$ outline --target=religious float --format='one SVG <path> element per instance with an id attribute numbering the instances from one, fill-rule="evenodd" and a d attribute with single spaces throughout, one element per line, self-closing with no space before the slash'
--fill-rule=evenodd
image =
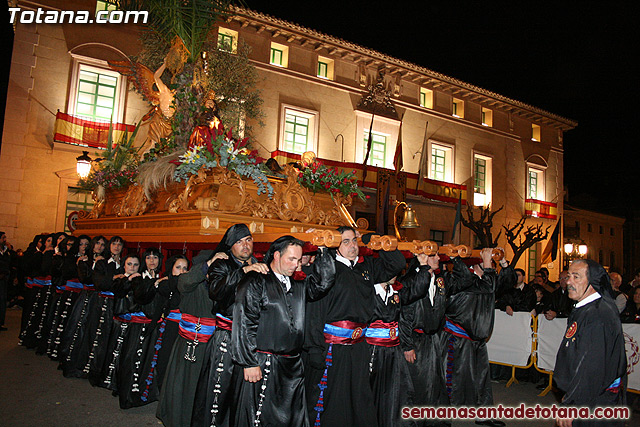
<path id="1" fill-rule="evenodd" d="M 181 34 L 178 27 L 143 34 L 143 51 L 134 59 L 108 62 L 111 68 L 129 77 L 136 91 L 153 107 L 141 121 L 148 130 L 141 144 L 136 138 L 140 125 L 100 124 L 58 114 L 55 139 L 73 142 L 81 133 L 80 144 L 104 148 L 99 164 L 80 180 L 80 186 L 93 192 L 94 205 L 91 212 L 76 212 L 74 234 L 120 236 L 139 249 L 155 245 L 164 250 L 181 250 L 189 256 L 193 250 L 215 247 L 228 227 L 236 223 L 247 223 L 253 235 L 258 254 L 280 235 L 291 234 L 313 245 L 335 247 L 341 242 L 336 227 L 347 225 L 357 228 L 362 234 L 369 232 L 369 222 L 364 219 L 354 220 L 349 210 L 355 198 L 366 199 L 358 185 L 359 178 L 365 184 L 366 169 L 356 174 L 355 164 L 320 163 L 310 151 L 300 156 L 276 151 L 267 162 L 250 145 L 246 118 L 259 119 L 259 96 L 251 87 L 256 73 L 240 48 L 232 55 L 210 37 L 190 38 L 189 33 Z M 397 248 L 413 253 L 440 253 L 468 257 L 472 255 L 470 247 L 447 245 L 441 247 L 430 241 L 404 242 L 396 226 L 396 236 L 377 236 L 367 244 L 371 250 L 392 250 Z M 361 101 L 361 108 L 376 113 L 382 109 L 395 111 L 380 77 Z M 244 87 L 233 86 L 221 73 L 233 69 L 236 80 L 246 82 Z M 86 153 L 77 160 L 91 166 L 91 160 Z M 87 144 L 87 133 L 103 141 Z M 455 201 L 462 198 L 462 194 L 442 196 Z M 386 197 L 378 193 L 378 204 Z"/>

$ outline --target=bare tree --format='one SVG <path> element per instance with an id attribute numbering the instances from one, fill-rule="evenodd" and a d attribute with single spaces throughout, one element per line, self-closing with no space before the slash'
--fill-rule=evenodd
<path id="1" fill-rule="evenodd" d="M 467 205 L 467 220 L 461 215 L 461 221 L 463 225 L 471 230 L 478 237 L 481 247 L 496 247 L 498 239 L 502 231 L 500 231 L 494 240 L 492 233 L 493 221 L 493 217 L 505 207 L 503 206 L 495 211 L 491 211 L 491 204 L 486 207 L 479 207 L 480 217 L 476 219 L 474 213 L 474 209 L 471 205 Z"/>
<path id="2" fill-rule="evenodd" d="M 510 223 L 502 226 L 505 231 L 505 235 L 508 243 L 514 253 L 513 258 L 510 263 L 514 266 L 525 251 L 537 243 L 547 239 L 549 234 L 549 230 L 552 226 L 547 226 L 545 230 L 542 223 L 535 225 L 530 225 L 525 228 L 527 216 L 523 216 L 512 228 Z"/>

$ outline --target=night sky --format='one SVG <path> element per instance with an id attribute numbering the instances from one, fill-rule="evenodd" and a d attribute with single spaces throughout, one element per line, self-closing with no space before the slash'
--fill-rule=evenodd
<path id="1" fill-rule="evenodd" d="M 584 2 L 425 1 L 366 2 L 362 1 L 244 0 L 248 7 L 419 65 L 480 87 L 543 109 L 578 122 L 577 128 L 565 134 L 565 183 L 572 201 L 585 203 L 590 198 L 598 202 L 595 208 L 624 216 L 629 208 L 640 207 L 640 163 L 636 159 L 640 153 L 634 146 L 638 141 L 635 128 L 638 121 L 635 106 L 638 99 L 638 65 L 632 66 L 638 56 L 637 41 L 639 40 L 637 15 L 622 7 L 612 5 L 633 3 Z M 2 60 L 7 63 L 10 50 L 8 18 L 3 24 Z"/>
<path id="2" fill-rule="evenodd" d="M 245 1 L 249 8 L 323 32 L 416 64 L 576 121 L 580 125 L 565 134 L 565 184 L 573 201 L 584 206 L 608 211 L 621 217 L 626 214 L 624 208 L 640 207 L 640 163 L 635 159 L 640 153 L 633 145 L 639 141 L 634 130 L 637 121 L 634 107 L 638 99 L 638 67 L 630 65 L 637 56 L 638 27 L 637 16 L 624 8 L 613 8 L 605 2 L 553 2 L 564 4 L 542 7 L 547 2 L 459 1 L 362 2 L 348 1 L 323 1 L 320 8 L 303 1 Z M 596 200 L 596 206 L 589 206 L 587 202 Z"/>

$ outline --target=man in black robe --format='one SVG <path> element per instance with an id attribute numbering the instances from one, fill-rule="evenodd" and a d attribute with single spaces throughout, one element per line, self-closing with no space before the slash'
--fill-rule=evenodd
<path id="1" fill-rule="evenodd" d="M 269 267 L 268 275 L 255 272 L 247 273 L 237 287 L 233 316 L 231 355 L 233 359 L 243 370 L 243 380 L 240 386 L 235 424 L 239 426 L 254 426 L 261 425 L 303 427 L 308 425 L 303 377 L 304 373 L 301 357 L 305 331 L 305 306 L 307 299 L 317 299 L 333 286 L 335 275 L 334 259 L 325 251 L 318 256 L 313 264 L 313 272 L 302 281 L 292 280 L 292 276 L 298 267 L 302 256 L 303 242 L 291 236 L 282 236 L 273 243 L 265 256 L 265 261 Z"/>
<path id="2" fill-rule="evenodd" d="M 180 310 L 182 317 L 180 321 L 180 334 L 173 347 L 162 390 L 161 400 L 156 414 L 166 426 L 188 426 L 192 424 L 201 425 L 206 414 L 212 417 L 211 411 L 213 403 L 214 389 L 208 390 L 210 378 L 221 386 L 215 390 L 228 394 L 228 382 L 221 381 L 234 372 L 228 353 L 223 361 L 220 349 L 226 330 L 217 331 L 223 326 L 215 315 L 216 311 L 210 298 L 212 267 L 229 262 L 228 274 L 236 270 L 241 273 L 243 263 L 251 264 L 251 269 L 266 272 L 266 265 L 254 262 L 253 253 L 253 243 L 250 231 L 246 225 L 239 223 L 228 228 L 215 250 L 203 250 L 194 259 L 194 264 L 190 271 L 181 275 L 178 282 L 178 289 L 181 294 Z M 205 339 L 193 339 L 187 332 L 200 329 L 200 334 L 212 325 L 216 325 L 212 335 Z M 215 375 L 220 361 L 225 365 L 220 377 Z M 230 280 L 235 280 L 235 274 L 229 274 Z M 198 416 L 196 423 L 192 418 L 192 414 Z M 224 407 L 223 412 L 227 411 L 230 404 Z M 211 365 L 212 358 L 216 360 L 215 365 Z M 204 369 L 208 365 L 214 369 Z M 210 417 L 206 425 L 211 425 Z"/>
<path id="3" fill-rule="evenodd" d="M 485 340 L 490 336 L 493 329 L 496 285 L 499 280 L 491 262 L 491 249 L 486 248 L 481 251 L 482 267 L 475 265 L 473 274 L 458 257 L 454 258 L 454 267 L 447 292 L 448 296 L 445 326 L 444 326 L 447 351 L 445 364 L 446 376 L 446 387 L 451 406 L 493 406 L 493 401 L 488 354 Z M 503 422 L 496 420 L 476 420 L 476 424 L 495 426 L 504 426 Z M 502 280 L 503 283 L 514 283 L 510 280 Z"/>
<path id="4" fill-rule="evenodd" d="M 567 289 L 570 297 L 576 304 L 568 319 L 566 332 L 557 355 L 554 373 L 557 387 L 565 392 L 562 403 L 565 406 L 590 408 L 620 406 L 625 404 L 626 365 L 625 342 L 621 324 L 607 273 L 601 265 L 591 260 L 576 260 L 570 265 Z M 622 420 L 603 420 L 599 423 L 589 419 L 556 419 L 559 427 L 598 425 L 624 425 Z"/>
<path id="5" fill-rule="evenodd" d="M 375 295 L 374 284 L 388 281 L 399 274 L 406 265 L 405 257 L 398 251 L 380 251 L 378 259 L 372 256 L 359 256 L 358 240 L 354 228 L 340 226 L 341 242 L 336 254 L 336 283 L 324 298 L 311 304 L 308 311 L 309 330 L 305 339 L 305 347 L 309 354 L 309 365 L 306 371 L 305 385 L 307 390 L 307 403 L 312 424 L 327 426 L 367 426 L 378 425 L 373 395 L 369 382 L 369 365 L 371 354 L 365 339 L 366 327 L 375 319 Z M 362 236 L 363 243 L 368 243 L 371 235 Z"/>
<path id="6" fill-rule="evenodd" d="M 428 289 L 425 297 L 411 304 L 402 307 L 402 314 L 399 322 L 400 342 L 412 378 L 414 391 L 411 404 L 415 406 L 444 406 L 448 404 L 448 399 L 445 386 L 445 371 L 443 366 L 445 355 L 445 348 L 442 331 L 445 321 L 444 315 L 446 306 L 446 281 L 444 272 L 439 266 L 439 254 L 428 258 L 431 275 L 428 279 Z M 441 425 L 446 423 L 436 420 L 429 420 L 419 421 L 415 420 L 415 424 L 424 426 Z"/>
<path id="7" fill-rule="evenodd" d="M 244 224 L 236 224 L 229 228 L 214 253 L 226 255 L 210 264 L 207 275 L 207 284 L 210 299 L 213 303 L 212 314 L 216 319 L 216 330 L 206 349 L 206 360 L 203 365 L 199 376 L 191 421 L 191 426 L 224 426 L 233 425 L 233 410 L 238 373 L 234 371 L 234 367 L 228 347 L 231 341 L 231 334 L 236 288 L 247 272 L 256 271 L 265 274 L 269 272 L 265 263 L 259 263 L 253 255 L 253 238 L 248 227 Z"/>

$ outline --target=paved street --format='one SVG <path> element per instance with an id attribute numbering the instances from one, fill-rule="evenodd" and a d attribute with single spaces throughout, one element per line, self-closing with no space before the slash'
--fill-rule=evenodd
<path id="1" fill-rule="evenodd" d="M 117 399 L 107 390 L 100 388 L 94 388 L 85 380 L 64 378 L 57 368 L 57 364 L 45 356 L 37 356 L 35 352 L 18 346 L 18 333 L 21 310 L 9 309 L 7 313 L 7 326 L 10 330 L 0 333 L 0 426 L 139 426 L 162 425 L 155 417 L 157 402 L 143 407 L 126 410 L 119 409 Z M 521 383 L 513 385 L 507 389 L 503 383 L 493 383 L 494 397 L 496 404 L 516 406 L 522 403 L 529 405 L 551 405 L 557 401 L 551 392 L 546 397 L 538 397 L 536 387 L 530 383 Z M 520 427 L 553 426 L 552 421 L 510 421 L 507 425 L 516 425 Z M 636 413 L 627 426 L 640 425 L 640 416 Z M 474 425 L 473 422 L 454 422 L 453 427 Z"/>

